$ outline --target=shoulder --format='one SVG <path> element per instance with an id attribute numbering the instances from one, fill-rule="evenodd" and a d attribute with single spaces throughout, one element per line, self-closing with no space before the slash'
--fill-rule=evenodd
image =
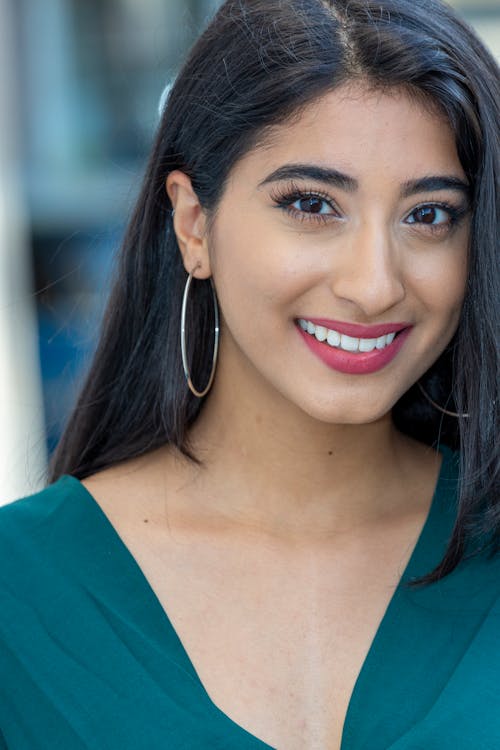
<path id="1" fill-rule="evenodd" d="M 81 607 L 81 598 L 85 590 L 84 576 L 97 575 L 93 562 L 96 540 L 99 534 L 99 521 L 81 483 L 74 477 L 66 476 L 39 492 L 0 507 L 0 653 L 6 641 L 14 649 L 28 638 L 40 640 L 47 627 L 54 632 L 54 619 L 65 620 L 70 612 Z"/>
<path id="2" fill-rule="evenodd" d="M 0 507 L 0 578 L 4 580 L 15 578 L 36 570 L 41 561 L 46 561 L 57 554 L 58 550 L 68 539 L 72 523 L 72 516 L 79 497 L 84 490 L 79 481 L 72 476 L 63 476 L 58 481 L 35 494 L 14 501 Z"/>
<path id="3" fill-rule="evenodd" d="M 0 507 L 0 537 L 4 537 L 14 531 L 34 531 L 49 522 L 66 501 L 81 491 L 80 482 L 71 476 L 63 476 L 56 482 L 36 493 L 8 503 Z"/>

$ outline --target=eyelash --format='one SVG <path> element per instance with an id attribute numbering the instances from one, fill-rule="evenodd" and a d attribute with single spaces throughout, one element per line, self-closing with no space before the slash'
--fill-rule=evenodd
<path id="1" fill-rule="evenodd" d="M 443 233 L 443 231 L 450 231 L 458 226 L 468 213 L 468 208 L 464 206 L 459 207 L 444 201 L 437 202 L 424 202 L 415 207 L 407 216 L 407 218 L 413 215 L 423 208 L 432 208 L 444 211 L 448 214 L 448 222 L 437 224 L 427 224 L 420 222 L 415 222 L 409 226 L 418 226 L 422 227 L 427 231 L 436 234 Z"/>
<path id="2" fill-rule="evenodd" d="M 324 224 L 339 217 L 339 211 L 328 194 L 320 190 L 300 187 L 292 183 L 285 189 L 276 188 L 271 194 L 271 199 L 279 209 L 283 210 L 296 220 Z M 449 231 L 459 225 L 461 221 L 468 213 L 468 208 L 464 206 L 458 207 L 445 201 L 420 203 L 408 214 L 407 218 L 424 208 L 434 208 L 443 210 L 449 215 L 449 222 L 437 224 L 427 224 L 420 222 L 413 222 L 410 226 L 418 226 L 433 234 L 440 234 L 444 231 Z M 315 198 L 323 201 L 338 214 L 315 214 L 293 208 L 292 204 L 300 200 L 304 200 L 310 198 Z"/>
<path id="3" fill-rule="evenodd" d="M 311 198 L 316 198 L 326 202 L 333 210 L 337 211 L 336 207 L 328 194 L 317 189 L 308 189 L 299 187 L 292 183 L 286 188 L 282 189 L 276 188 L 271 194 L 271 199 L 276 205 L 276 207 L 283 210 L 294 218 L 300 221 L 311 221 L 324 224 L 333 218 L 338 218 L 330 214 L 314 214 L 292 208 L 292 204 L 299 200 Z"/>

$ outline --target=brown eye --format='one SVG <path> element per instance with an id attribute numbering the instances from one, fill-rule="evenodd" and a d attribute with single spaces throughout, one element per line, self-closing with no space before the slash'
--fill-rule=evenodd
<path id="1" fill-rule="evenodd" d="M 278 208 L 290 215 L 295 221 L 324 222 L 340 219 L 341 215 L 335 205 L 333 199 L 328 196 L 314 190 L 303 189 L 292 184 L 287 192 L 282 192 L 271 193 L 271 198 Z"/>
<path id="2" fill-rule="evenodd" d="M 407 222 L 411 224 L 417 224 L 431 226 L 443 226 L 451 223 L 451 218 L 450 213 L 446 208 L 435 205 L 427 205 L 416 208 L 408 217 Z"/>
<path id="3" fill-rule="evenodd" d="M 295 210 L 309 214 L 323 214 L 332 213 L 331 207 L 326 199 L 319 196 L 311 195 L 297 199 L 292 205 Z"/>
<path id="4" fill-rule="evenodd" d="M 311 213 L 321 213 L 323 207 L 324 201 L 317 197 L 310 197 L 299 200 L 300 210 L 305 211 Z"/>
<path id="5" fill-rule="evenodd" d="M 437 212 L 434 207 L 424 207 L 415 212 L 416 219 L 422 223 L 429 224 L 433 224 L 436 220 Z"/>

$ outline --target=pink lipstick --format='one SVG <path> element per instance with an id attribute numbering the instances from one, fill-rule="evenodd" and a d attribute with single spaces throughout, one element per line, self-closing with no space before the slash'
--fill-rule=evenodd
<path id="1" fill-rule="evenodd" d="M 403 346 L 412 328 L 412 324 L 399 322 L 368 326 L 322 318 L 304 318 L 296 321 L 297 330 L 310 350 L 330 368 L 346 374 L 370 374 L 382 369 L 394 359 Z M 325 329 L 328 333 L 328 340 L 318 340 L 315 334 L 302 329 L 306 323 L 312 324 L 316 328 L 320 328 L 320 339 L 326 338 Z M 359 339 L 364 340 L 362 345 L 372 349 L 369 351 L 350 351 L 345 349 L 351 347 L 358 348 Z M 391 334 L 396 334 L 392 341 L 384 341 L 383 338 Z"/>

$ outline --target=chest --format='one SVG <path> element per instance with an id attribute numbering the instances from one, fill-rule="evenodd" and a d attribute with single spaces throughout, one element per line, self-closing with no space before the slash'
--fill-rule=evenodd
<path id="1" fill-rule="evenodd" d="M 335 550 L 328 546 L 321 550 L 284 552 L 271 547 L 229 543 L 225 540 L 177 540 L 165 545 L 165 537 L 149 529 L 141 534 L 123 527 L 120 532 L 168 617 L 212 702 L 230 719 L 274 748 L 293 750 L 339 750 L 346 713 L 357 678 L 413 546 L 419 528 L 406 528 L 406 534 L 395 534 L 391 544 L 381 544 L 382 540 L 357 538 L 356 543 L 340 543 Z"/>

